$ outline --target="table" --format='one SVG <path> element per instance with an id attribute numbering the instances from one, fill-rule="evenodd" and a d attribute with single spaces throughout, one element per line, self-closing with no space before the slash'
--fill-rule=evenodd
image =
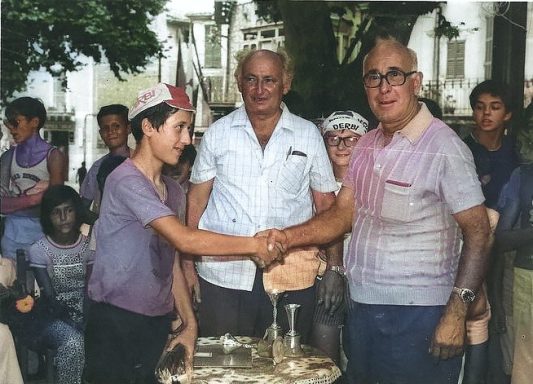
<path id="1" fill-rule="evenodd" d="M 305 353 L 305 357 L 293 358 L 285 357 L 282 362 L 274 366 L 272 359 L 258 356 L 255 346 L 259 339 L 247 337 L 235 337 L 240 342 L 246 344 L 253 344 L 252 353 L 252 368 L 214 367 L 195 367 L 192 384 L 217 384 L 246 383 L 269 384 L 331 384 L 341 376 L 341 371 L 330 358 L 320 351 L 307 345 L 302 346 Z M 197 342 L 198 346 L 220 344 L 219 338 L 206 338 L 200 337 Z"/>

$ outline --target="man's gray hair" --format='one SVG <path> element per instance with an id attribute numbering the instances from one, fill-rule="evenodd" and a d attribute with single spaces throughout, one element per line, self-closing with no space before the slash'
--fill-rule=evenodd
<path id="1" fill-rule="evenodd" d="M 294 68 L 293 63 L 290 57 L 286 51 L 283 47 L 278 47 L 277 51 L 273 51 L 264 49 L 259 50 L 251 49 L 243 49 L 237 52 L 234 56 L 237 62 L 237 65 L 234 74 L 235 79 L 239 82 L 239 77 L 242 76 L 242 70 L 244 63 L 248 60 L 254 55 L 259 52 L 269 52 L 278 57 L 281 62 L 282 66 L 283 79 L 284 83 L 291 82 L 294 75 Z"/>
<path id="2" fill-rule="evenodd" d="M 411 63 L 411 67 L 408 71 L 418 71 L 418 61 L 416 52 L 412 49 L 407 47 L 396 39 L 391 37 L 392 38 L 381 38 L 376 40 L 376 44 L 374 46 L 365 56 L 363 60 L 363 72 L 364 72 L 367 59 L 374 49 L 380 45 L 384 44 L 393 46 L 408 54 L 410 58 Z"/>

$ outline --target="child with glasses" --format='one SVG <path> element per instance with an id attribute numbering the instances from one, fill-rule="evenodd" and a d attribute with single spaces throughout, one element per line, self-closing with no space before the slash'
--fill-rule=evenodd
<path id="1" fill-rule="evenodd" d="M 332 165 L 334 175 L 340 188 L 348 167 L 352 152 L 359 138 L 367 132 L 368 126 L 367 120 L 357 113 L 350 111 L 336 111 L 326 118 L 320 125 L 326 146 L 328 155 Z M 311 344 L 320 348 L 338 364 L 340 361 L 340 332 L 344 323 L 345 307 L 344 303 L 337 308 L 328 308 L 319 300 L 315 309 L 311 339 Z M 342 265 L 336 270 L 327 270 L 322 273 L 318 290 L 339 289 L 344 290 L 344 269 Z M 343 246 L 343 253 L 347 252 L 350 239 L 350 235 L 346 233 Z"/>
<path id="2" fill-rule="evenodd" d="M 43 235 L 39 220 L 39 208 L 44 191 L 51 185 L 63 184 L 65 179 L 66 165 L 64 154 L 41 138 L 38 131 L 45 125 L 47 115 L 44 105 L 40 100 L 30 97 L 21 97 L 13 101 L 6 107 L 4 123 L 8 129 L 16 145 L 4 153 L 0 159 L 1 169 L 1 207 L 0 211 L 5 216 L 5 227 L 1 242 L 2 255 L 16 260 L 16 249 L 26 249 Z"/>

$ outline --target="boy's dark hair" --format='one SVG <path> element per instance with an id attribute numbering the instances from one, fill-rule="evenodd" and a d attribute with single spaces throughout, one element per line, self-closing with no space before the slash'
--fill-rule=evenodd
<path id="1" fill-rule="evenodd" d="M 129 109 L 125 105 L 119 104 L 110 104 L 112 105 L 108 105 L 101 107 L 97 115 L 97 121 L 100 126 L 100 121 L 103 116 L 112 115 L 117 115 L 121 116 L 126 124 L 128 123 L 128 115 Z"/>
<path id="2" fill-rule="evenodd" d="M 109 156 L 103 160 L 97 173 L 96 178 L 97 182 L 101 195 L 103 195 L 104 186 L 107 178 L 112 171 L 127 159 L 123 156 L 113 155 Z"/>
<path id="3" fill-rule="evenodd" d="M 498 81 L 489 79 L 482 82 L 475 86 L 470 94 L 469 98 L 470 104 L 473 110 L 481 94 L 489 94 L 492 96 L 499 97 L 502 101 L 504 105 L 507 112 L 510 112 L 512 109 L 511 100 L 508 86 L 505 84 Z"/>
<path id="4" fill-rule="evenodd" d="M 27 118 L 31 119 L 37 117 L 39 121 L 38 129 L 42 128 L 46 121 L 47 117 L 47 113 L 43 102 L 39 99 L 31 97 L 21 97 L 14 100 L 8 104 L 5 111 L 5 115 L 8 121 L 14 120 L 17 115 L 21 115 Z"/>
<path id="5" fill-rule="evenodd" d="M 71 201 L 74 207 L 76 218 L 76 223 L 75 228 L 79 229 L 83 221 L 83 215 L 84 209 L 80 195 L 71 187 L 66 185 L 53 185 L 46 190 L 43 195 L 41 205 L 40 221 L 44 234 L 51 236 L 53 234 L 54 228 L 51 221 L 50 216 L 54 208 L 61 204 Z"/>
<path id="6" fill-rule="evenodd" d="M 165 103 L 161 103 L 143 111 L 134 117 L 131 121 L 131 127 L 132 133 L 137 143 L 141 141 L 144 135 L 142 128 L 142 120 L 147 117 L 148 120 L 157 131 L 170 116 L 179 111 L 179 109 L 172 107 Z"/>

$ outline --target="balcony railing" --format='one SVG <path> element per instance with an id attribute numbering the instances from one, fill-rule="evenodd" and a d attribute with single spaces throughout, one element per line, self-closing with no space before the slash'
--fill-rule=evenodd
<path id="1" fill-rule="evenodd" d="M 458 115 L 456 116 L 467 115 L 471 115 L 472 112 L 469 101 L 469 96 L 474 87 L 486 79 L 480 78 L 468 78 L 464 79 L 431 80 L 423 82 L 421 96 L 435 100 L 441 108 L 445 116 Z M 524 83 L 524 107 L 530 103 L 533 96 L 533 80 L 526 80 Z"/>

